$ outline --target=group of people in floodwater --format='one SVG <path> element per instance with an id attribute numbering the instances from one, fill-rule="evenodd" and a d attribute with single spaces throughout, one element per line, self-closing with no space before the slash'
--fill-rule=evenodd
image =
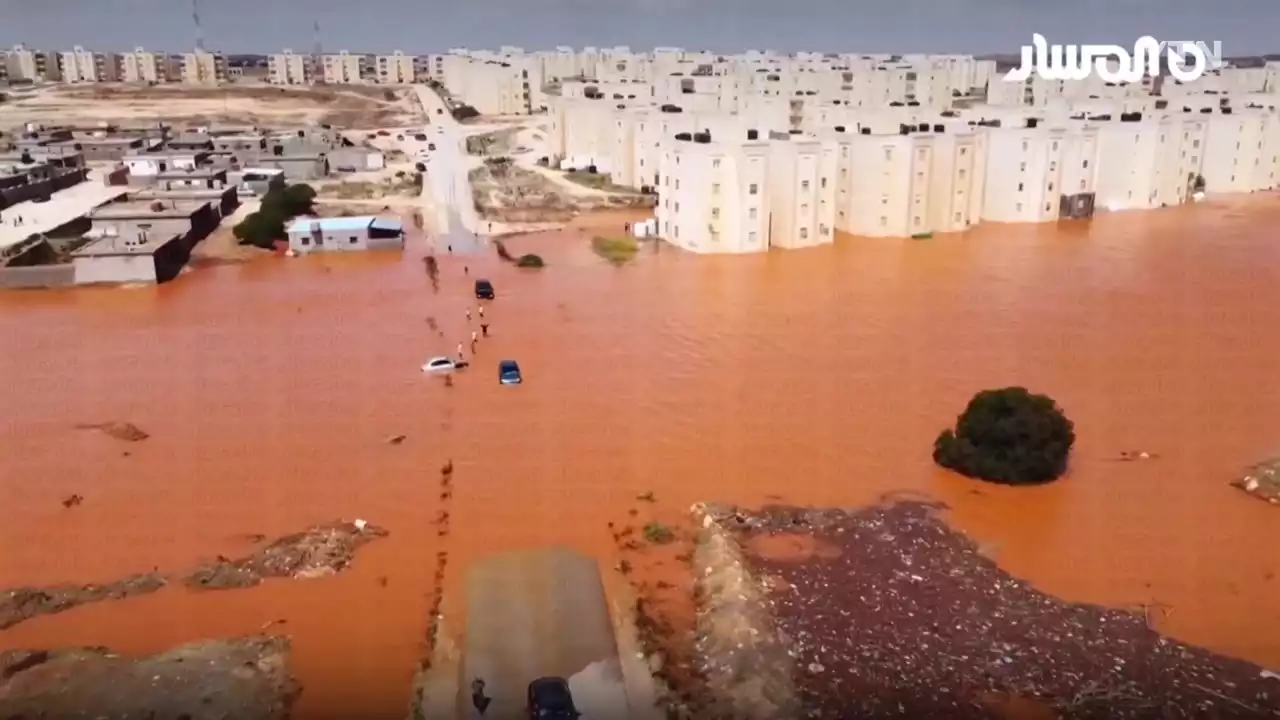
<path id="1" fill-rule="evenodd" d="M 479 335 L 475 330 L 471 330 L 470 341 L 470 350 L 473 357 L 476 353 L 478 342 L 481 337 L 488 337 L 489 324 L 486 322 L 483 305 L 478 305 L 477 309 L 480 331 Z M 464 349 L 463 343 L 459 342 L 456 349 L 459 363 L 465 362 Z M 465 311 L 466 320 L 469 326 L 472 320 L 472 311 L 469 306 Z"/>

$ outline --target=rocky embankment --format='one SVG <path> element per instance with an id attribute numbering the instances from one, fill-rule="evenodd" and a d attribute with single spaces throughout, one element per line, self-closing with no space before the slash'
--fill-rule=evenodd
<path id="1" fill-rule="evenodd" d="M 191 643 L 153 656 L 138 658 L 122 657 L 102 648 L 80 648 L 51 651 L 15 651 L 0 653 L 0 716 L 9 720 L 45 718 L 61 720 L 149 720 L 181 718 L 187 720 L 285 720 L 301 689 L 288 670 L 290 646 L 286 638 L 256 636 L 245 638 Z"/>

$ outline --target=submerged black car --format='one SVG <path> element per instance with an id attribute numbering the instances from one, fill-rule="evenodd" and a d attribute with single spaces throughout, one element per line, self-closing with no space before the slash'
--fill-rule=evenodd
<path id="1" fill-rule="evenodd" d="M 567 680 L 557 677 L 545 677 L 532 681 L 528 687 L 528 700 L 527 705 L 530 720 L 575 720 L 581 716 L 574 705 Z"/>
<path id="2" fill-rule="evenodd" d="M 481 279 L 475 281 L 475 295 L 477 299 L 494 299 L 495 295 L 493 284 L 488 280 Z"/>

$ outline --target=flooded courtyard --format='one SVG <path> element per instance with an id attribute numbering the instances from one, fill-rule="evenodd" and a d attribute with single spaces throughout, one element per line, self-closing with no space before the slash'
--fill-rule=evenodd
<path id="1" fill-rule="evenodd" d="M 1168 608 L 1160 628 L 1183 640 L 1270 666 L 1280 665 L 1280 582 L 1274 560 L 1280 511 L 1227 486 L 1244 467 L 1280 450 L 1280 396 L 1272 377 L 1280 362 L 1280 245 L 1275 240 L 1280 204 L 1269 198 L 1143 213 L 1105 214 L 1083 225 L 984 227 L 969 234 L 922 241 L 846 238 L 831 247 L 739 257 L 702 257 L 647 243 L 633 264 L 615 268 L 591 253 L 588 230 L 508 240 L 513 253 L 536 252 L 548 261 L 543 271 L 520 270 L 488 253 L 441 255 L 438 293 L 423 272 L 424 245 L 413 241 L 403 255 L 275 259 L 201 269 L 159 288 L 0 294 L 1 369 L 8 382 L 0 428 L 1 587 L 96 581 L 246 552 L 250 535 L 277 536 L 328 520 L 364 518 L 390 531 L 340 575 L 307 582 L 275 582 L 245 591 L 198 594 L 180 587 L 28 621 L 0 634 L 0 649 L 96 644 L 141 654 L 199 638 L 254 633 L 271 624 L 293 637 L 302 717 L 360 710 L 363 717 L 402 718 L 422 645 L 436 552 L 448 551 L 447 596 L 471 559 L 501 549 L 559 543 L 610 561 L 609 522 L 623 517 L 642 493 L 673 518 L 697 500 L 858 506 L 897 490 L 924 493 L 951 506 L 949 520 L 981 542 L 1006 570 L 1068 600 Z M 943 473 L 930 460 L 933 440 L 978 389 L 1019 384 L 1055 397 L 1075 423 L 1078 439 L 1069 476 L 1045 488 L 998 488 Z M 474 330 L 472 280 L 491 278 L 499 297 L 485 309 L 490 335 L 451 387 L 418 371 L 426 357 L 448 354 Z M 436 535 L 439 467 L 454 466 L 449 538 Z M 126 444 L 76 424 L 133 422 L 151 437 Z M 507 357 L 520 362 L 526 383 L 513 389 L 496 383 L 496 364 Z M 1158 456 L 1149 462 L 1116 463 L 1129 450 Z"/>

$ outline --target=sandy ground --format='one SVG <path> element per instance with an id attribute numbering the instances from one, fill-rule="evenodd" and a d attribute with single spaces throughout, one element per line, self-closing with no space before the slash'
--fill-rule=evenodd
<path id="1" fill-rule="evenodd" d="M 26 121 L 48 125 L 108 122 L 124 124 L 163 121 L 179 124 L 199 124 L 217 122 L 271 126 L 296 126 L 326 123 L 342 127 L 361 128 L 405 125 L 418 121 L 419 108 L 411 92 L 401 89 L 350 86 L 339 88 L 328 87 L 280 88 L 257 84 L 232 85 L 216 88 L 197 88 L 178 86 L 143 87 L 111 84 L 84 86 L 54 86 L 16 95 L 0 107 L 0 129 L 21 127 Z"/>

